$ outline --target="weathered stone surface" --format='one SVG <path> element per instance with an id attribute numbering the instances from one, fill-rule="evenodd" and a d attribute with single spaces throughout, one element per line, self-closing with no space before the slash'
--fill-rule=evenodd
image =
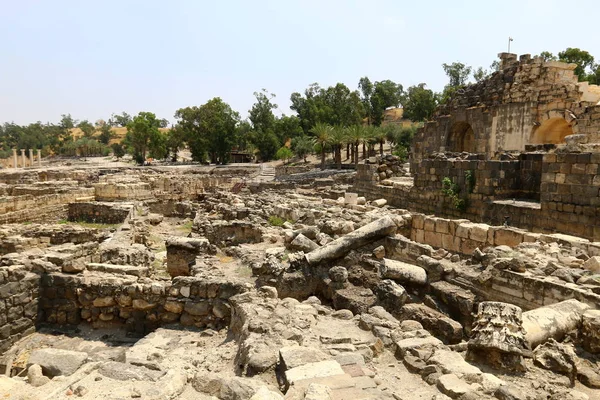
<path id="1" fill-rule="evenodd" d="M 294 368 L 310 363 L 324 361 L 330 358 L 328 355 L 318 349 L 300 346 L 290 346 L 288 347 L 284 347 L 279 350 L 279 354 L 284 370 L 288 370 Z"/>
<path id="2" fill-rule="evenodd" d="M 427 273 L 423 268 L 399 261 L 384 259 L 380 269 L 382 277 L 388 279 L 392 279 L 404 284 L 423 285 L 427 284 Z"/>
<path id="3" fill-rule="evenodd" d="M 288 385 L 291 385 L 301 380 L 326 377 L 345 374 L 339 363 L 333 360 L 325 361 L 310 363 L 285 371 L 285 378 Z"/>
<path id="4" fill-rule="evenodd" d="M 290 244 L 290 249 L 297 251 L 303 251 L 306 253 L 319 248 L 320 246 L 316 243 L 304 235 L 300 233 L 295 238 Z"/>
<path id="5" fill-rule="evenodd" d="M 559 303 L 522 313 L 523 327 L 526 332 L 526 338 L 531 348 L 533 349 L 550 338 L 560 340 L 570 331 L 581 325 L 583 314 L 591 307 L 574 299 L 564 301 Z"/>
<path id="6" fill-rule="evenodd" d="M 454 399 L 456 399 L 468 393 L 472 392 L 470 385 L 463 381 L 453 374 L 446 374 L 439 377 L 437 384 L 438 389 L 443 393 Z"/>
<path id="7" fill-rule="evenodd" d="M 588 351 L 594 354 L 600 353 L 600 310 L 588 310 L 583 313 L 582 320 L 582 327 L 581 331 L 583 339 L 582 342 L 583 347 Z"/>
<path id="8" fill-rule="evenodd" d="M 368 224 L 329 243 L 320 248 L 313 251 L 305 255 L 307 262 L 311 265 L 317 264 L 321 262 L 332 260 L 342 257 L 351 250 L 362 246 L 368 243 L 393 233 L 397 230 L 396 225 L 390 217 L 385 217 Z"/>
<path id="9" fill-rule="evenodd" d="M 470 374 L 481 374 L 481 370 L 465 361 L 465 360 L 459 353 L 449 350 L 437 349 L 432 356 L 428 359 L 427 363 L 440 366 L 442 370 L 445 374 L 454 374 L 460 376 Z"/>
<path id="10" fill-rule="evenodd" d="M 533 353 L 533 359 L 536 365 L 552 371 L 558 373 L 567 375 L 574 381 L 577 370 L 576 365 L 577 356 L 575 354 L 572 348 L 557 342 L 553 339 L 549 339 L 548 341 L 538 346 Z"/>
<path id="11" fill-rule="evenodd" d="M 399 319 L 403 320 L 406 319 L 415 320 L 421 323 L 423 327 L 445 342 L 451 344 L 458 343 L 462 340 L 463 334 L 463 329 L 460 323 L 431 308 L 424 305 L 414 303 L 416 304 L 405 304 L 399 312 Z"/>
<path id="12" fill-rule="evenodd" d="M 472 331 L 472 336 L 468 343 L 468 350 L 467 359 L 481 360 L 497 368 L 515 371 L 521 371 L 525 369 L 522 353 L 529 348 L 525 338 L 525 332 L 522 325 L 522 310 L 514 305 L 498 302 L 481 302 L 478 306 L 478 311 Z"/>
<path id="13" fill-rule="evenodd" d="M 41 366 L 37 365 L 38 364 L 34 364 L 29 367 L 27 373 L 28 383 L 35 387 L 42 386 L 49 382 L 50 382 L 50 378 L 43 375 Z"/>
<path id="14" fill-rule="evenodd" d="M 190 275 L 191 268 L 195 263 L 196 257 L 203 253 L 208 253 L 212 252 L 210 242 L 206 239 L 175 237 L 171 237 L 166 241 L 167 259 L 167 270 L 171 277 Z"/>
<path id="15" fill-rule="evenodd" d="M 44 372 L 45 375 L 52 377 L 62 375 L 67 376 L 72 374 L 85 362 L 88 357 L 87 353 L 81 352 L 49 348 L 34 350 L 31 354 L 28 361 L 28 366 L 36 364 L 40 366 Z"/>

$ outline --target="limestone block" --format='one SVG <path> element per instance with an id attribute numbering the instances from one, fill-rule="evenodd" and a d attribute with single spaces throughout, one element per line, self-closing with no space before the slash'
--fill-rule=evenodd
<path id="1" fill-rule="evenodd" d="M 279 350 L 279 354 L 284 370 L 288 370 L 294 368 L 299 367 L 306 364 L 323 361 L 330 359 L 330 356 L 315 348 L 299 346 L 287 346 L 289 347 L 284 347 Z"/>
<path id="2" fill-rule="evenodd" d="M 347 192 L 346 191 L 344 199 L 344 203 L 348 205 L 357 205 L 358 194 L 357 193 L 353 193 Z"/>
<path id="3" fill-rule="evenodd" d="M 310 363 L 294 368 L 290 369 L 285 372 L 285 379 L 288 385 L 291 385 L 302 380 L 327 377 L 345 374 L 339 363 L 333 360 L 323 361 Z"/>
<path id="4" fill-rule="evenodd" d="M 470 229 L 469 234 L 469 238 L 476 241 L 484 243 L 487 241 L 487 235 L 489 227 L 489 225 L 483 224 L 473 224 Z"/>
<path id="5" fill-rule="evenodd" d="M 34 350 L 31 354 L 27 363 L 28 367 L 36 364 L 40 366 L 46 375 L 52 377 L 61 375 L 68 376 L 74 373 L 86 360 L 88 356 L 87 353 L 82 352 L 65 350 L 52 348 L 46 348 L 42 349 Z"/>
<path id="6" fill-rule="evenodd" d="M 583 338 L 582 342 L 585 349 L 590 352 L 594 354 L 600 353 L 600 310 L 587 310 L 583 315 L 582 330 L 581 330 Z"/>
<path id="7" fill-rule="evenodd" d="M 600 273 L 600 256 L 593 256 L 588 259 L 583 265 L 583 267 L 587 270 L 591 271 L 594 273 Z"/>
<path id="8" fill-rule="evenodd" d="M 515 247 L 524 241 L 524 237 L 523 232 L 515 229 L 509 228 L 500 228 L 495 230 L 494 235 L 494 241 L 493 245 L 498 246 L 502 245 L 506 245 L 510 247 Z"/>

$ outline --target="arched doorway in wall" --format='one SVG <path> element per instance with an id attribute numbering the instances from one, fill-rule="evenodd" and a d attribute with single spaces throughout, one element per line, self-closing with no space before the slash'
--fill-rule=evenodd
<path id="1" fill-rule="evenodd" d="M 530 144 L 557 144 L 564 143 L 566 136 L 573 134 L 573 131 L 570 123 L 563 118 L 559 117 L 551 118 L 545 121 L 539 126 L 533 128 L 530 140 Z"/>
<path id="2" fill-rule="evenodd" d="M 462 121 L 453 124 L 448 136 L 446 147 L 447 151 L 458 152 L 475 152 L 475 137 L 473 129 L 469 123 Z"/>

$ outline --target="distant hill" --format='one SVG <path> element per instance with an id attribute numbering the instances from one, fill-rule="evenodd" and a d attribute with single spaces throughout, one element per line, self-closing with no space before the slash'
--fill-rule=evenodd
<path id="1" fill-rule="evenodd" d="M 125 137 L 127 130 L 125 127 L 112 127 L 111 130 L 113 134 L 113 138 L 111 139 L 110 144 L 114 143 L 118 143 L 122 141 Z M 71 130 L 71 134 L 74 139 L 79 139 L 83 134 L 80 128 L 74 128 Z M 171 128 L 159 128 L 159 131 L 164 132 L 168 132 Z"/>

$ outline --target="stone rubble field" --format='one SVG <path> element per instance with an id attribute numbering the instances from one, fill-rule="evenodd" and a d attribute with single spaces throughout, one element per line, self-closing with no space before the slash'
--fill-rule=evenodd
<path id="1" fill-rule="evenodd" d="M 240 169 L 212 173 L 187 170 L 117 168 L 113 170 L 64 170 L 49 177 L 55 186 L 41 183 L 31 172 L 3 177 L 6 202 L 44 200 L 44 222 L 4 224 L 0 229 L 0 373 L 0 399 L 154 399 L 293 400 L 424 399 L 573 400 L 600 399 L 600 245 L 573 236 L 545 234 L 432 217 L 388 206 L 385 198 L 368 201 L 351 190 L 352 173 L 317 174 L 279 181 L 253 180 L 257 172 Z M 6 212 L 6 219 L 25 215 L 18 207 Z M 52 190 L 74 196 L 64 203 Z M 33 194 L 14 189 L 30 185 Z"/>

